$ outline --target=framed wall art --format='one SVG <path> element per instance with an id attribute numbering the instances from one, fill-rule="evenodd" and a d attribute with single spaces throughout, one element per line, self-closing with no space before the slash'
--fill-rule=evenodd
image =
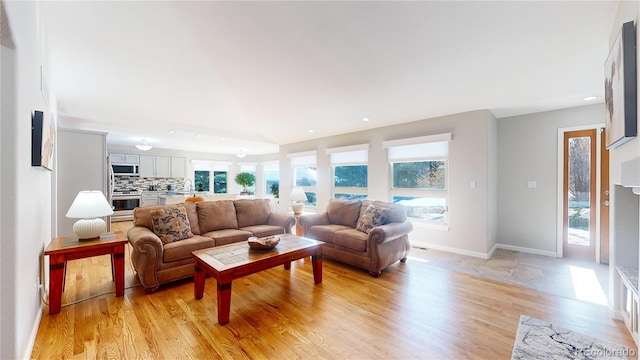
<path id="1" fill-rule="evenodd" d="M 55 131 L 53 122 L 46 119 L 42 111 L 35 111 L 32 115 L 32 142 L 31 153 L 32 151 L 31 162 L 31 166 L 40 166 L 51 171 L 53 168 L 54 135 Z"/>
<path id="2" fill-rule="evenodd" d="M 608 149 L 616 148 L 637 136 L 637 121 L 636 46 L 635 26 L 633 21 L 624 23 L 611 49 L 605 64 L 605 89 L 606 123 L 607 133 L 606 145 Z"/>

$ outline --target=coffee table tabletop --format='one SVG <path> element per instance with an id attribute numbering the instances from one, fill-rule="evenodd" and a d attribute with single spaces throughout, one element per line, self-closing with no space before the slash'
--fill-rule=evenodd
<path id="1" fill-rule="evenodd" d="M 218 319 L 219 324 L 223 325 L 229 322 L 231 290 L 231 282 L 235 279 L 277 266 L 282 265 L 288 270 L 292 261 L 311 256 L 315 284 L 322 283 L 322 250 L 323 242 L 289 234 L 280 235 L 280 242 L 275 248 L 267 250 L 259 250 L 251 249 L 247 242 L 237 243 L 199 250 L 192 252 L 195 262 L 194 287 L 194 295 L 196 299 L 202 299 L 204 292 L 204 286 L 207 273 L 215 278 L 217 283 Z"/>

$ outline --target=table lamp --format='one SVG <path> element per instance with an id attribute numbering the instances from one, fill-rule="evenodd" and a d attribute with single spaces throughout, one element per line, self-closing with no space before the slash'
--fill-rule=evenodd
<path id="1" fill-rule="evenodd" d="M 295 215 L 301 214 L 305 207 L 304 202 L 308 200 L 304 191 L 302 187 L 293 187 L 290 195 L 288 199 L 295 202 L 292 205 L 292 209 Z"/>
<path id="2" fill-rule="evenodd" d="M 66 215 L 67 218 L 76 218 L 80 219 L 73 226 L 73 231 L 80 240 L 84 240 L 93 239 L 99 237 L 102 233 L 106 232 L 106 223 L 101 217 L 113 214 L 112 208 L 101 191 L 93 190 L 89 191 L 80 191 L 71 205 Z"/>

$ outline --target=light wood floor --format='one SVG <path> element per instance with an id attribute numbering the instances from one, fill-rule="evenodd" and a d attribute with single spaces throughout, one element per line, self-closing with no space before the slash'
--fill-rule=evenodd
<path id="1" fill-rule="evenodd" d="M 418 261 L 392 265 L 376 280 L 366 272 L 328 260 L 324 261 L 322 285 L 314 285 L 310 259 L 293 262 L 290 272 L 278 267 L 233 281 L 230 324 L 218 326 L 215 281 L 207 278 L 204 298 L 194 300 L 192 281 L 188 280 L 161 287 L 156 293 L 147 294 L 139 286 L 127 260 L 125 297 L 115 297 L 108 255 L 69 262 L 63 304 L 97 295 L 101 295 L 74 305 L 64 306 L 59 314 L 50 316 L 46 305 L 31 358 L 216 359 L 266 358 L 273 359 L 312 358 L 343 359 L 409 359 L 509 359 L 519 318 L 523 314 L 601 339 L 636 348 L 622 322 L 612 320 L 606 307 L 449 270 Z"/>

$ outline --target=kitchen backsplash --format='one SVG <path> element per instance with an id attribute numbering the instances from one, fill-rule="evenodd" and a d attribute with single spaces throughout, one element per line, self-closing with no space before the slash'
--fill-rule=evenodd
<path id="1" fill-rule="evenodd" d="M 114 191 L 129 189 L 142 190 L 148 190 L 150 185 L 157 185 L 157 191 L 167 191 L 167 185 L 171 185 L 173 190 L 182 191 L 184 188 L 185 179 L 181 178 L 146 178 L 130 176 L 115 176 Z"/>

